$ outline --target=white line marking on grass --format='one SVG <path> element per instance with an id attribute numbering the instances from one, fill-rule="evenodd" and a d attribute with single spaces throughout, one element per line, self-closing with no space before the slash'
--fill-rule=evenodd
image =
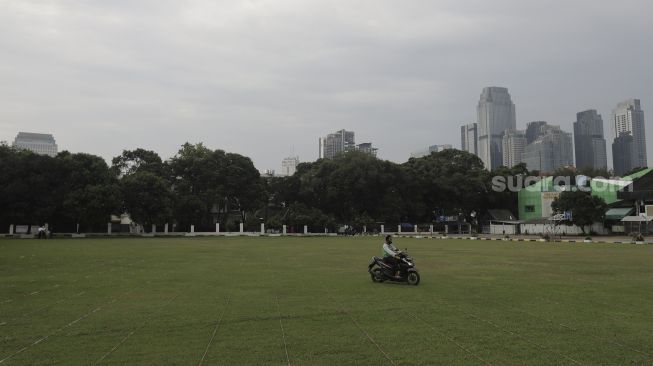
<path id="1" fill-rule="evenodd" d="M 582 330 L 581 328 L 575 328 L 565 324 L 557 322 L 552 319 L 537 315 L 522 309 L 507 304 L 503 304 L 495 300 L 488 300 L 480 297 L 476 297 L 484 301 L 489 301 L 499 305 L 504 306 L 515 309 L 518 311 L 528 315 L 533 318 L 543 320 L 557 326 L 568 329 L 575 332 Z M 586 333 L 591 337 L 595 339 L 609 343 L 613 345 L 651 357 L 653 357 L 653 355 L 644 351 L 639 350 L 619 342 L 595 335 L 591 331 Z"/>
<path id="2" fill-rule="evenodd" d="M 517 337 L 528 343 L 537 347 L 543 350 L 549 350 L 553 353 L 569 360 L 576 364 L 582 365 L 582 363 L 560 352 L 553 350 L 549 347 L 544 346 L 525 337 L 515 332 L 501 326 L 489 320 L 463 310 L 458 306 L 451 303 L 441 298 L 435 298 L 435 299 L 455 309 L 459 312 L 466 315 L 485 323 L 490 325 L 499 330 Z"/>
<path id="3" fill-rule="evenodd" d="M 230 303 L 231 295 L 229 295 L 226 301 L 225 306 L 217 322 L 210 339 L 199 363 L 200 366 L 202 365 L 206 356 L 215 337 L 222 320 L 225 313 L 228 308 Z"/>
<path id="4" fill-rule="evenodd" d="M 341 312 L 347 314 L 354 324 L 368 339 L 381 353 L 390 363 L 392 365 L 397 365 L 390 357 L 381 347 L 367 331 L 360 326 L 360 325 L 348 310 L 344 306 L 340 306 Z M 325 287 L 326 292 L 333 301 L 333 302 L 337 304 L 336 298 L 334 297 L 329 289 Z"/>
<path id="5" fill-rule="evenodd" d="M 282 321 L 278 296 L 275 295 L 276 302 L 278 313 L 279 322 L 282 334 L 284 348 L 288 366 L 292 365 L 291 364 L 289 358 L 285 334 Z"/>
<path id="6" fill-rule="evenodd" d="M 396 364 L 389 356 L 380 346 L 369 334 L 368 332 L 364 330 L 351 314 L 349 311 L 348 311 L 343 307 L 342 309 L 349 317 L 360 331 L 368 338 L 392 365 L 396 365 Z"/>
<path id="7" fill-rule="evenodd" d="M 75 320 L 71 322 L 66 325 L 59 328 L 47 335 L 35 341 L 29 345 L 24 347 L 0 360 L 0 364 L 29 349 L 30 348 L 35 346 L 46 340 L 50 337 L 66 329 L 89 316 L 98 311 L 99 308 L 97 308 L 87 313 Z"/>
<path id="8" fill-rule="evenodd" d="M 113 347 L 99 359 L 92 365 L 97 365 L 105 359 L 114 352 L 123 344 L 138 330 L 144 327 L 148 323 L 155 312 L 152 312 L 140 326 L 134 328 L 124 337 Z M 171 298 L 162 305 L 159 310 L 163 309 L 178 297 L 178 294 Z"/>
<path id="9" fill-rule="evenodd" d="M 449 336 L 443 332 L 438 330 L 429 323 L 422 318 L 417 315 L 409 313 L 409 312 L 404 310 L 405 313 L 410 317 L 419 321 L 423 323 L 435 332 L 439 334 L 444 338 L 454 344 L 462 350 L 472 356 L 486 365 L 491 365 L 491 363 L 479 356 L 479 355 L 460 344 L 460 343 L 456 342 L 454 338 Z"/>
<path id="10" fill-rule="evenodd" d="M 0 360 L 0 364 L 1 364 L 8 360 L 25 351 L 30 349 L 35 346 L 43 342 L 49 338 L 74 325 L 79 322 L 96 313 L 102 309 L 102 306 L 99 306 L 83 315 L 75 320 L 55 330 L 43 337 L 9 355 Z M 133 289 L 121 295 L 125 296 L 134 291 L 136 289 Z M 116 300 L 115 298 L 107 304 L 113 304 Z"/>
<path id="11" fill-rule="evenodd" d="M 278 318 L 281 330 L 284 349 L 288 366 L 292 365 L 291 364 L 289 359 L 289 355 L 286 341 L 285 332 L 282 321 L 279 302 L 278 295 L 275 294 L 275 298 L 278 312 Z M 276 272 L 275 274 L 272 268 L 271 263 L 271 262 L 269 257 L 267 257 L 268 268 L 272 271 L 272 276 L 275 282 L 276 282 Z"/>
<path id="12" fill-rule="evenodd" d="M 17 319 L 27 317 L 55 305 L 57 305 L 65 301 L 82 295 L 86 293 L 87 292 L 83 291 L 81 292 L 73 295 L 63 299 L 61 299 L 51 304 L 46 305 L 42 307 L 32 311 L 24 314 L 15 318 L 11 321 L 12 323 Z"/>

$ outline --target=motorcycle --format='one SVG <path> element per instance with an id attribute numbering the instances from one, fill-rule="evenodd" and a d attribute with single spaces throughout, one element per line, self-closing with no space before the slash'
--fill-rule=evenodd
<path id="1" fill-rule="evenodd" d="M 405 282 L 411 285 L 418 285 L 420 281 L 420 276 L 418 271 L 415 267 L 414 260 L 404 252 L 401 252 L 397 255 L 398 259 L 398 264 L 395 270 L 398 270 L 398 277 L 393 273 L 391 273 L 393 270 L 392 266 L 384 262 L 383 258 L 373 256 L 368 266 L 368 271 L 370 274 L 373 282 L 382 282 L 387 281 L 400 283 Z"/>

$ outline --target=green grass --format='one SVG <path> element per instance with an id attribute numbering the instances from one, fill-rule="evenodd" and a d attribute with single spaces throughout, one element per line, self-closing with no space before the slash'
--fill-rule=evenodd
<path id="1" fill-rule="evenodd" d="M 93 364 L 193 365 L 202 362 L 207 365 L 395 365 L 555 365 L 578 364 L 653 365 L 653 246 L 597 244 L 561 244 L 415 239 L 395 239 L 399 247 L 408 247 L 423 278 L 418 287 L 372 283 L 365 269 L 371 256 L 380 254 L 380 238 L 236 238 L 98 239 L 56 240 L 0 240 L 0 361 L 0 365 Z"/>

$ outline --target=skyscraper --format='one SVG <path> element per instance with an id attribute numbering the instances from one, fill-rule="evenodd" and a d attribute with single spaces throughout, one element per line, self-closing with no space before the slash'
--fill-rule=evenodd
<path id="1" fill-rule="evenodd" d="M 478 123 L 472 123 L 465 125 L 461 126 L 461 150 L 466 151 L 474 155 L 478 155 Z"/>
<path id="2" fill-rule="evenodd" d="M 55 157 L 58 151 L 58 147 L 52 134 L 29 133 L 27 132 L 19 132 L 14 141 L 13 145 L 15 148 L 29 150 L 37 154 L 46 155 Z"/>
<path id="3" fill-rule="evenodd" d="M 485 165 L 486 169 L 491 170 L 495 169 L 503 164 L 502 140 L 504 131 L 516 129 L 516 120 L 515 107 L 508 92 L 507 88 L 499 87 L 487 87 L 483 89 L 477 108 L 478 122 L 478 155 Z"/>
<path id="4" fill-rule="evenodd" d="M 620 103 L 617 106 L 613 111 L 613 129 L 615 140 L 625 133 L 630 134 L 633 138 L 630 168 L 643 167 L 647 167 L 647 157 L 645 132 L 644 113 L 640 106 L 640 99 L 631 99 Z M 615 166 L 617 159 L 621 159 L 624 157 L 615 157 L 613 154 L 613 161 Z"/>
<path id="5" fill-rule="evenodd" d="M 576 122 L 574 122 L 574 138 L 576 162 L 576 167 L 580 168 L 607 169 L 606 142 L 604 138 L 603 121 L 601 115 L 598 114 L 596 110 L 589 110 L 577 113 Z"/>
<path id="6" fill-rule="evenodd" d="M 573 146 L 571 133 L 562 131 L 559 126 L 548 125 L 540 126 L 540 134 L 535 141 L 527 145 L 524 151 L 523 160 L 526 163 L 528 170 L 535 170 L 542 172 L 550 173 L 560 168 L 573 165 Z"/>
<path id="7" fill-rule="evenodd" d="M 615 139 L 612 145 L 613 163 L 614 175 L 621 176 L 635 168 L 633 165 L 633 161 L 632 157 L 634 141 L 633 136 L 629 133 L 623 132 Z"/>
<path id="8" fill-rule="evenodd" d="M 534 142 L 539 136 L 543 134 L 543 130 L 548 124 L 544 121 L 534 121 L 528 123 L 525 134 L 527 140 L 527 144 Z"/>
<path id="9" fill-rule="evenodd" d="M 351 131 L 347 131 L 343 129 L 319 139 L 319 158 L 333 159 L 337 155 L 343 152 L 355 149 L 355 134 Z"/>
<path id="10" fill-rule="evenodd" d="M 502 165 L 510 168 L 522 163 L 524 151 L 526 146 L 526 137 L 524 131 L 506 130 L 502 139 L 503 161 Z"/>
<path id="11" fill-rule="evenodd" d="M 282 160 L 282 166 L 281 175 L 286 176 L 292 176 L 296 172 L 296 168 L 299 163 L 299 157 L 297 156 L 290 156 L 292 157 L 287 157 Z"/>

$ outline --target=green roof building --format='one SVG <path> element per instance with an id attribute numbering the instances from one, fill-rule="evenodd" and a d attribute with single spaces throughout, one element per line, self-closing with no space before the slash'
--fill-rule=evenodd
<path id="1" fill-rule="evenodd" d="M 559 196 L 561 192 L 568 188 L 563 185 L 556 185 L 554 181 L 554 177 L 545 177 L 540 181 L 532 185 L 521 190 L 518 194 L 518 213 L 520 221 L 527 221 L 551 217 L 553 214 L 551 207 L 553 200 Z M 630 184 L 635 180 L 653 171 L 652 167 L 624 177 L 613 179 L 607 179 L 599 178 L 590 180 L 589 185 L 592 195 L 600 197 L 609 205 L 614 203 L 620 201 L 617 196 L 617 192 Z"/>

